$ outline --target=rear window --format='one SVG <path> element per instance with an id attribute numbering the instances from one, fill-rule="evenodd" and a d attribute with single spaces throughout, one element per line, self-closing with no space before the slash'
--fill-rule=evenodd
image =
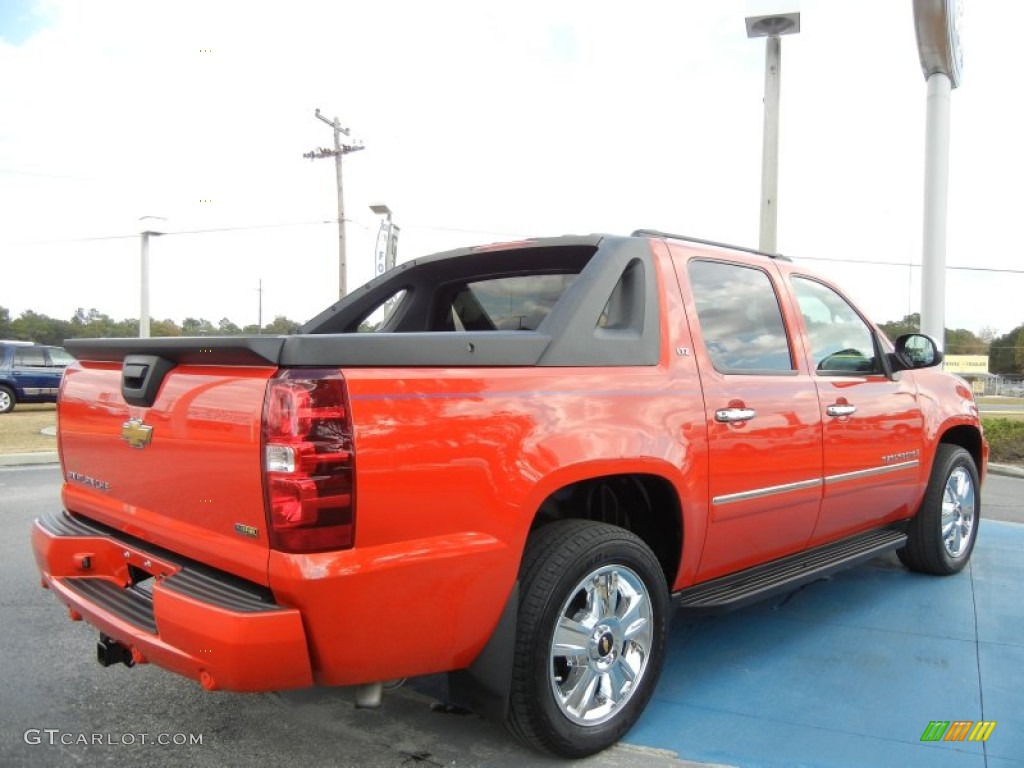
<path id="1" fill-rule="evenodd" d="M 470 331 L 509 330 L 536 330 L 576 277 L 575 273 L 522 275 L 483 280 L 466 283 L 456 288 L 444 313 L 443 330 Z"/>
<path id="2" fill-rule="evenodd" d="M 576 242 L 559 239 L 549 245 L 531 244 L 520 247 L 504 244 L 424 257 L 398 266 L 319 314 L 300 329 L 302 334 L 455 332 L 492 331 L 535 331 L 562 299 L 597 251 L 597 236 L 589 236 Z"/>

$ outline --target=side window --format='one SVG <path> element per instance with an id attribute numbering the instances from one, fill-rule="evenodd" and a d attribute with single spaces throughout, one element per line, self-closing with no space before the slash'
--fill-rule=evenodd
<path id="1" fill-rule="evenodd" d="M 52 367 L 65 367 L 74 362 L 74 358 L 62 348 L 58 347 L 48 347 L 47 352 L 49 359 L 49 365 Z"/>
<path id="2" fill-rule="evenodd" d="M 766 273 L 756 268 L 726 263 L 696 260 L 690 263 L 688 270 L 701 329 L 708 353 L 716 370 L 723 373 L 788 373 L 794 370 L 790 347 L 778 300 L 771 281 Z"/>
<path id="3" fill-rule="evenodd" d="M 18 366 L 33 367 L 44 367 L 46 364 L 43 347 L 25 347 L 15 349 L 14 364 Z"/>
<path id="4" fill-rule="evenodd" d="M 356 332 L 365 333 L 376 333 L 386 330 L 396 311 L 401 304 L 407 293 L 407 289 L 401 289 L 376 307 L 360 322 Z"/>
<path id="5" fill-rule="evenodd" d="M 609 331 L 631 331 L 642 334 L 644 318 L 644 269 L 643 262 L 637 259 L 629 264 L 616 284 L 597 322 L 597 328 Z"/>
<path id="6" fill-rule="evenodd" d="M 793 277 L 792 282 L 807 329 L 811 347 L 812 363 L 815 370 L 822 373 L 881 373 L 871 329 L 846 300 L 832 289 L 816 281 L 805 278 Z"/>

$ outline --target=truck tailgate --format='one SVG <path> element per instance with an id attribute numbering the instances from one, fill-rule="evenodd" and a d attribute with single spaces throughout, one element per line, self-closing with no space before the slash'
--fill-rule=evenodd
<path id="1" fill-rule="evenodd" d="M 63 500 L 67 509 L 179 554 L 266 586 L 268 546 L 262 479 L 260 418 L 268 379 L 275 373 L 276 365 L 231 366 L 178 364 L 165 374 L 151 406 L 129 405 L 122 396 L 122 362 L 85 360 L 68 368 L 59 405 L 59 444 L 64 475 Z"/>

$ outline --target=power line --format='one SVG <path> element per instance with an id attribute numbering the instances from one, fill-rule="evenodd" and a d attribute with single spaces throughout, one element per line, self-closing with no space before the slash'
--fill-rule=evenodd
<path id="1" fill-rule="evenodd" d="M 504 232 L 498 232 L 482 230 L 414 223 L 403 223 L 403 228 L 408 228 L 428 230 L 481 235 L 513 238 L 517 239 L 525 239 L 531 236 L 520 233 Z"/>
<path id="2" fill-rule="evenodd" d="M 245 225 L 164 232 L 162 236 L 169 237 L 181 235 L 254 230 L 293 227 L 337 224 L 335 219 L 252 225 Z M 132 234 L 71 238 L 53 240 L 11 241 L 0 243 L 0 245 L 9 246 L 53 245 L 139 238 L 139 233 Z M 404 226 L 409 228 L 418 229 L 524 239 L 529 236 L 520 233 L 500 232 L 412 223 Z M 368 231 L 371 228 L 359 220 L 346 217 L 345 222 Z"/>
<path id="3" fill-rule="evenodd" d="M 66 179 L 79 180 L 94 180 L 93 177 L 74 175 L 50 173 L 14 169 L 10 168 L 0 168 L 0 173 L 11 175 L 26 176 L 44 178 Z"/>
<path id="4" fill-rule="evenodd" d="M 847 259 L 823 257 L 813 257 L 795 256 L 795 261 L 818 261 L 842 263 L 875 265 L 916 268 L 921 268 L 921 264 L 910 262 L 896 262 L 876 260 Z M 952 270 L 1020 274 L 1024 274 L 1024 269 L 961 266 L 947 265 L 946 269 Z"/>
<path id="5" fill-rule="evenodd" d="M 337 224 L 335 219 L 234 226 L 165 232 L 165 236 L 198 234 Z M 404 228 L 524 239 L 530 236 L 522 233 L 512 232 L 503 232 L 417 223 L 405 223 Z M 53 245 L 137 238 L 139 233 L 129 234 L 33 241 L 9 242 L 0 243 L 5 246 Z M 810 261 L 915 268 L 921 268 L 921 264 L 910 262 L 903 262 L 826 257 L 793 256 L 797 262 Z M 948 270 L 1011 274 L 1024 274 L 1024 269 L 947 265 Z M 357 220 L 346 218 L 344 222 L 370 229 Z"/>
<path id="6" fill-rule="evenodd" d="M 964 271 L 970 271 L 1017 274 L 1024 274 L 1024 270 L 1018 269 L 979 267 L 955 266 L 949 266 L 948 269 Z"/>
<path id="7" fill-rule="evenodd" d="M 163 233 L 163 236 L 169 236 L 210 233 L 255 230 L 331 224 L 335 224 L 335 220 L 315 220 L 317 221 L 294 222 L 288 222 L 272 224 L 248 225 L 176 231 Z M 51 245 L 139 238 L 139 233 L 132 234 L 74 238 L 55 240 L 26 241 L 18 242 L 7 242 L 2 245 L 10 246 Z"/>
<path id="8" fill-rule="evenodd" d="M 259 225 L 255 225 L 228 227 L 214 228 L 191 230 L 184 230 L 166 233 L 169 235 L 196 234 L 250 230 L 278 228 L 284 228 L 296 226 L 306 226 L 330 224 L 334 224 L 335 220 L 316 220 L 318 221 L 296 222 Z"/>

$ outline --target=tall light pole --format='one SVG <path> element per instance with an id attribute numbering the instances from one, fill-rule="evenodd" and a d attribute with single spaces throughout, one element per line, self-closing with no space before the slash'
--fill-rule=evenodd
<path id="1" fill-rule="evenodd" d="M 779 110 L 781 83 L 781 36 L 800 32 L 800 13 L 785 13 L 762 16 L 750 16 L 745 19 L 748 38 L 766 37 L 762 172 L 759 236 L 759 250 L 770 253 L 777 252 L 778 176 L 779 146 Z"/>
<path id="2" fill-rule="evenodd" d="M 258 322 L 257 333 L 258 335 L 262 334 L 262 296 L 263 292 L 262 283 L 262 279 L 260 277 L 257 290 L 259 295 L 258 298 Z"/>
<path id="3" fill-rule="evenodd" d="M 918 48 L 922 70 L 927 84 L 923 229 L 921 331 L 935 339 L 940 349 L 944 349 L 945 324 L 944 319 L 946 252 L 946 227 L 948 208 L 949 134 L 951 91 L 960 84 L 962 59 L 960 28 L 963 11 L 963 0 L 914 0 L 913 7 Z"/>
<path id="4" fill-rule="evenodd" d="M 331 120 L 324 117 L 317 108 L 314 116 L 332 127 L 334 134 L 334 149 L 320 147 L 302 155 L 310 160 L 331 156 L 335 157 L 337 188 L 338 222 L 339 254 L 339 298 L 344 298 L 347 292 L 346 245 L 343 188 L 342 159 L 343 155 L 364 149 L 361 142 L 354 144 L 342 144 L 341 135 L 348 137 L 351 129 L 341 127 L 338 116 Z"/>
<path id="5" fill-rule="evenodd" d="M 141 233 L 141 273 L 139 338 L 150 338 L 149 284 L 149 236 L 159 236 L 163 234 L 163 226 L 157 222 L 167 222 L 163 217 L 149 216 L 143 216 L 139 220 L 143 227 Z"/>

